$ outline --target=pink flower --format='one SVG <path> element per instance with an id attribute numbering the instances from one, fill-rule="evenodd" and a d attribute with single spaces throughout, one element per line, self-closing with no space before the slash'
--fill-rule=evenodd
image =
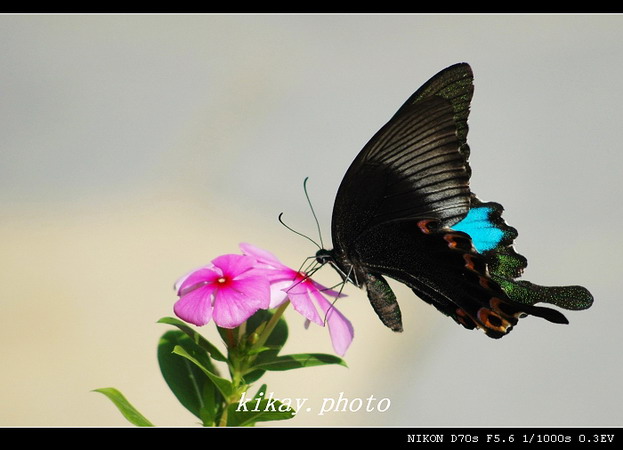
<path id="1" fill-rule="evenodd" d="M 284 265 L 271 253 L 248 244 L 242 243 L 240 246 L 244 254 L 254 257 L 260 267 L 267 269 L 268 276 L 270 280 L 271 290 L 270 308 L 276 307 L 288 298 L 296 311 L 303 315 L 306 319 L 323 327 L 326 319 L 334 350 L 341 356 L 345 354 L 352 341 L 354 334 L 352 325 L 341 312 L 324 297 L 323 293 L 337 297 L 342 295 L 329 289 L 314 281 L 304 273 L 290 268 Z M 323 315 L 319 314 L 315 304 L 320 307 Z"/>
<path id="2" fill-rule="evenodd" d="M 265 271 L 257 268 L 257 261 L 250 256 L 231 254 L 226 254 L 212 260 L 212 265 L 195 270 L 180 280 L 177 284 L 179 299 L 174 306 L 174 313 L 184 321 L 200 326 L 207 324 L 212 317 L 217 326 L 225 328 L 235 328 L 244 322 L 259 309 L 268 309 L 270 301 L 270 284 Z"/>

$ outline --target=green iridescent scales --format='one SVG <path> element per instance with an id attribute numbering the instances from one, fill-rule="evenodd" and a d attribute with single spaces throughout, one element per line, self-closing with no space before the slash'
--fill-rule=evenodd
<path id="1" fill-rule="evenodd" d="M 516 253 L 512 246 L 505 244 L 506 239 L 503 239 L 497 247 L 484 253 L 488 263 L 489 274 L 513 301 L 524 304 L 533 305 L 540 302 L 549 303 L 568 310 L 581 310 L 589 308 L 593 302 L 593 297 L 586 288 L 579 286 L 540 286 L 524 280 L 514 280 L 520 276 L 527 265 L 526 258 Z M 509 236 L 516 237 L 516 232 L 513 228 L 506 226 L 510 231 Z"/>
<path id="2" fill-rule="evenodd" d="M 454 119 L 457 135 L 460 145 L 460 151 L 464 156 L 467 162 L 470 151 L 467 141 L 469 108 L 473 93 L 473 76 L 469 67 L 463 67 L 458 71 L 455 66 L 440 72 L 440 76 L 432 78 L 415 92 L 405 103 L 403 107 L 396 114 L 397 117 L 403 110 L 404 106 L 415 103 L 428 97 L 435 96 L 443 98 L 450 102 L 454 111 Z M 469 171 L 469 165 L 465 168 Z"/>
<path id="3" fill-rule="evenodd" d="M 433 80 L 415 93 L 412 97 L 414 101 L 433 95 L 439 96 L 450 101 L 454 110 L 455 114 L 454 118 L 457 129 L 457 134 L 461 144 L 465 144 L 468 130 L 467 121 L 469 113 L 469 107 L 473 90 L 472 79 L 467 72 L 453 72 L 451 74 L 454 79 Z"/>

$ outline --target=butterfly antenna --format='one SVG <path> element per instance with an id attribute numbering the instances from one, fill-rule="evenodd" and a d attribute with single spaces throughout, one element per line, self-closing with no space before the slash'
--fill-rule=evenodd
<path id="1" fill-rule="evenodd" d="M 285 224 L 283 220 L 282 221 L 283 212 L 279 214 L 278 219 L 281 224 L 289 230 L 294 233 L 298 235 L 307 239 L 315 245 L 320 249 L 322 249 L 322 247 L 316 242 L 308 236 L 301 233 L 295 230 L 286 224 Z"/>
<path id="2" fill-rule="evenodd" d="M 304 191 L 308 204 L 309 205 L 316 224 L 320 241 L 321 249 L 324 248 L 320 225 L 312 204 L 309 197 L 307 189 L 307 182 L 309 178 L 310 177 L 306 177 L 304 180 L 303 187 L 304 187 Z"/>

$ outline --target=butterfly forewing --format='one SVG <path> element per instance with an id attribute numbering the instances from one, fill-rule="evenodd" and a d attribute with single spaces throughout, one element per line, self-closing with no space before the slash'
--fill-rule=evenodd
<path id="1" fill-rule="evenodd" d="M 459 151 L 460 144 L 457 138 L 452 107 L 448 101 L 438 97 L 432 97 L 408 107 L 377 133 L 363 149 L 349 168 L 338 191 L 334 208 L 332 231 L 335 249 L 346 250 L 362 232 L 383 223 L 423 217 L 435 218 L 442 221 L 455 222 L 464 216 L 469 208 L 469 174 L 466 161 Z"/>
<path id="2" fill-rule="evenodd" d="M 423 85 L 409 98 L 397 112 L 394 117 L 400 115 L 403 111 L 411 105 L 430 97 L 440 97 L 449 101 L 452 106 L 454 113 L 454 119 L 457 129 L 457 136 L 463 151 L 469 152 L 469 148 L 462 148 L 467 145 L 467 138 L 468 128 L 467 121 L 469 114 L 469 109 L 473 94 L 473 74 L 470 66 L 466 63 L 459 63 L 442 70 Z"/>

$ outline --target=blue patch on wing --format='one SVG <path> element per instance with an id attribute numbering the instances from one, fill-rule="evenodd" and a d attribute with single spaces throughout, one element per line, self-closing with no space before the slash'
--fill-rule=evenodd
<path id="1" fill-rule="evenodd" d="M 470 210 L 464 219 L 452 226 L 453 230 L 464 232 L 468 234 L 471 238 L 474 246 L 479 253 L 494 249 L 501 241 L 504 236 L 504 231 L 497 227 L 490 219 L 490 215 L 494 210 L 489 207 L 477 207 Z"/>

